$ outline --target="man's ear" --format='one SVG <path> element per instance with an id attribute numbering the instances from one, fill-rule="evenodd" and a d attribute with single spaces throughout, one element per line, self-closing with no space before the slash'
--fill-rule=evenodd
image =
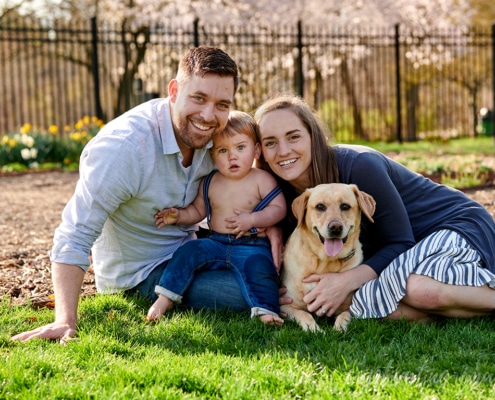
<path id="1" fill-rule="evenodd" d="M 168 88 L 168 94 L 170 98 L 171 102 L 175 102 L 177 97 L 178 91 L 178 82 L 176 79 L 172 79 L 169 83 Z"/>

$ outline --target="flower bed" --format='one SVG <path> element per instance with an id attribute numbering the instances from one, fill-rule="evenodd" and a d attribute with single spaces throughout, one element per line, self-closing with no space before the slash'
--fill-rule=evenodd
<path id="1" fill-rule="evenodd" d="M 103 127 L 103 122 L 97 118 L 85 116 L 73 126 L 66 126 L 62 135 L 56 126 L 51 126 L 47 129 L 36 128 L 27 123 L 22 126 L 18 132 L 6 134 L 0 137 L 0 167 L 2 172 L 25 171 L 29 169 L 54 169 L 58 168 L 71 169 L 77 169 L 79 158 L 83 148 L 97 133 Z"/>

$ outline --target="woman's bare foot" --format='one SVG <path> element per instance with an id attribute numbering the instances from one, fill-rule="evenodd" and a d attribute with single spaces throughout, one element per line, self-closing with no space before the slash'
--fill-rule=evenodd
<path id="1" fill-rule="evenodd" d="M 172 309 L 173 305 L 173 301 L 163 295 L 159 294 L 157 299 L 150 308 L 147 314 L 146 320 L 153 321 L 157 320 L 168 310 Z"/>
<path id="2" fill-rule="evenodd" d="M 262 314 L 264 315 L 259 315 L 259 317 L 263 324 L 268 325 L 277 325 L 279 326 L 283 324 L 283 319 L 277 316 L 270 314 Z"/>

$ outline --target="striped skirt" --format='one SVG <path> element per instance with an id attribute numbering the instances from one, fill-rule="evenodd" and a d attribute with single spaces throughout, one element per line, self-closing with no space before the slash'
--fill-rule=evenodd
<path id="1" fill-rule="evenodd" d="M 395 311 L 399 302 L 406 294 L 406 281 L 410 274 L 415 274 L 427 276 L 441 282 L 454 285 L 473 286 L 481 286 L 489 284 L 490 287 L 495 287 L 495 274 L 482 267 L 480 255 L 462 236 L 451 230 L 441 230 L 430 235 L 392 261 L 390 265 L 384 270 L 378 278 L 366 283 L 355 293 L 350 311 L 355 318 L 383 318 Z"/>

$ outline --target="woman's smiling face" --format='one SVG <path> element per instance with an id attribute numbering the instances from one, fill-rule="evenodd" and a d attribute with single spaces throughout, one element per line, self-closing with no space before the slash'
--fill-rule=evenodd
<path id="1" fill-rule="evenodd" d="M 273 172 L 281 178 L 291 183 L 300 192 L 310 186 L 309 169 L 311 165 L 311 138 L 307 129 L 297 115 L 291 109 L 278 109 L 266 113 L 259 122 L 259 130 L 263 156 Z"/>

